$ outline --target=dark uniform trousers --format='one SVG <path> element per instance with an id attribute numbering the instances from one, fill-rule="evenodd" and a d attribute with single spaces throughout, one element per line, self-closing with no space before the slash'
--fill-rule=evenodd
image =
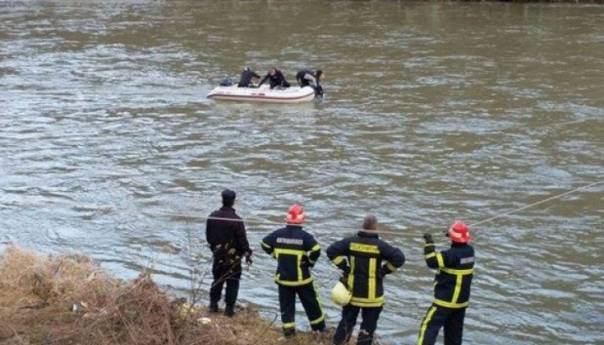
<path id="1" fill-rule="evenodd" d="M 336 330 L 334 337 L 334 343 L 338 345 L 343 344 L 348 342 L 353 332 L 359 312 L 362 312 L 362 321 L 357 342 L 358 345 L 368 345 L 372 343 L 374 333 L 377 327 L 378 319 L 383 307 L 358 307 L 349 304 L 343 308 L 342 314 L 342 318 Z"/>
<path id="2" fill-rule="evenodd" d="M 440 329 L 444 326 L 444 345 L 462 345 L 462 337 L 464 320 L 466 308 L 447 308 L 433 304 L 428 310 L 427 313 L 422 322 L 418 341 L 418 345 L 434 345 Z"/>
<path id="3" fill-rule="evenodd" d="M 295 308 L 296 294 L 298 295 L 308 317 L 312 330 L 322 331 L 325 327 L 324 315 L 315 289 L 313 283 L 309 283 L 301 286 L 291 286 L 278 285 L 279 299 L 284 336 L 291 336 L 295 334 Z"/>
<path id="4" fill-rule="evenodd" d="M 239 289 L 241 274 L 241 264 L 231 266 L 215 266 L 212 271 L 213 275 L 213 281 L 210 290 L 210 298 L 211 304 L 216 304 L 220 301 L 223 287 L 226 283 L 225 300 L 225 304 L 228 306 L 234 306 L 237 299 Z"/>

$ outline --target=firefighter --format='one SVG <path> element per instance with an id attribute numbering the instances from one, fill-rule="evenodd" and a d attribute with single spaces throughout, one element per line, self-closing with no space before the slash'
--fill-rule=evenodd
<path id="1" fill-rule="evenodd" d="M 386 275 L 394 272 L 404 264 L 405 257 L 402 251 L 381 240 L 376 232 L 377 228 L 377 220 L 375 216 L 370 215 L 364 218 L 363 230 L 353 236 L 334 243 L 327 248 L 327 255 L 334 264 L 344 272 L 342 281 L 353 294 L 349 304 L 343 307 L 341 320 L 334 335 L 333 343 L 337 345 L 343 344 L 348 342 L 354 329 L 359 312 L 363 315 L 357 342 L 358 345 L 368 345 L 372 344 L 374 333 L 377 327 L 377 322 L 384 305 L 383 280 Z"/>
<path id="2" fill-rule="evenodd" d="M 283 332 L 286 337 L 294 336 L 296 331 L 295 324 L 295 307 L 296 295 L 298 295 L 307 315 L 312 330 L 321 332 L 325 331 L 325 317 L 313 281 L 310 270 L 315 264 L 320 255 L 320 246 L 311 234 L 303 230 L 302 226 L 305 217 L 303 207 L 295 203 L 289 209 L 286 219 L 286 226 L 273 232 L 265 237 L 261 243 L 263 250 L 277 260 L 278 264 L 275 279 L 278 287 L 280 307 Z"/>
<path id="3" fill-rule="evenodd" d="M 206 223 L 206 239 L 213 254 L 213 264 L 212 268 L 213 280 L 210 291 L 210 312 L 219 312 L 218 304 L 221 298 L 223 287 L 226 281 L 225 306 L 225 315 L 231 317 L 235 315 L 235 305 L 238 293 L 242 268 L 241 263 L 243 257 L 248 264 L 252 264 L 252 251 L 249 246 L 243 221 L 235 212 L 234 205 L 236 193 L 226 188 L 222 193 L 222 208 L 211 213 Z"/>
<path id="4" fill-rule="evenodd" d="M 431 234 L 424 234 L 425 244 L 424 250 L 425 258 L 428 267 L 438 270 L 435 280 L 434 297 L 433 304 L 428 310 L 421 325 L 417 345 L 431 345 L 435 344 L 440 328 L 444 326 L 444 345 L 461 345 L 464 319 L 466 309 L 469 303 L 471 282 L 472 282 L 474 262 L 474 248 L 468 244 L 471 238 L 468 227 L 463 222 L 455 221 L 446 234 L 451 239 L 451 248 L 444 251 L 436 251 Z"/>

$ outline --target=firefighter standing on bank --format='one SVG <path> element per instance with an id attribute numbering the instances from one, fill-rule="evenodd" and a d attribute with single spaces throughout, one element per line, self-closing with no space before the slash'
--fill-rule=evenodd
<path id="1" fill-rule="evenodd" d="M 236 196 L 234 191 L 226 189 L 222 192 L 222 207 L 211 214 L 206 223 L 206 239 L 213 254 L 213 264 L 212 268 L 213 280 L 210 292 L 210 312 L 219 312 L 218 304 L 220 300 L 224 284 L 226 283 L 225 304 L 225 315 L 231 317 L 235 315 L 235 305 L 238 293 L 242 269 L 241 261 L 244 257 L 248 264 L 252 263 L 251 257 L 252 253 L 247 238 L 244 224 L 233 208 Z"/>
<path id="2" fill-rule="evenodd" d="M 434 299 L 433 304 L 428 310 L 421 326 L 417 345 L 431 345 L 435 344 L 440 328 L 444 326 L 444 345 L 461 345 L 465 312 L 469 302 L 474 263 L 474 248 L 468 244 L 471 239 L 468 226 L 461 222 L 457 221 L 449 229 L 447 235 L 452 243 L 450 249 L 439 252 L 435 250 L 434 242 L 430 234 L 424 234 L 425 243 L 424 252 L 427 266 L 439 270 L 435 278 Z"/>
<path id="3" fill-rule="evenodd" d="M 345 272 L 342 281 L 353 294 L 349 304 L 343 307 L 342 318 L 335 332 L 333 343 L 339 345 L 348 342 L 354 329 L 359 312 L 362 312 L 362 321 L 357 343 L 359 345 L 368 345 L 372 344 L 374 333 L 377 327 L 377 322 L 384 305 L 383 279 L 385 275 L 394 272 L 404 264 L 405 258 L 402 251 L 379 239 L 378 234 L 372 232 L 377 230 L 377 218 L 370 215 L 365 218 L 363 225 L 363 231 L 358 232 L 355 236 L 344 239 L 335 243 L 328 247 L 327 254 L 330 260 Z"/>
<path id="4" fill-rule="evenodd" d="M 320 256 L 320 246 L 313 236 L 301 228 L 304 221 L 304 211 L 300 205 L 294 204 L 289 210 L 286 219 L 286 227 L 276 230 L 264 238 L 261 243 L 263 250 L 274 257 L 278 262 L 275 280 L 278 286 L 280 307 L 283 332 L 286 337 L 294 336 L 296 332 L 295 319 L 295 308 L 296 294 L 299 297 L 308 317 L 312 330 L 321 332 L 325 330 L 325 317 L 318 298 L 310 271 Z"/>

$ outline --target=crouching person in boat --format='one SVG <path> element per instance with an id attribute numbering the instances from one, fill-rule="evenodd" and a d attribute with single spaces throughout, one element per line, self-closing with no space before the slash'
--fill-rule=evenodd
<path id="1" fill-rule="evenodd" d="M 296 79 L 300 87 L 309 86 L 313 88 L 317 97 L 323 97 L 323 90 L 320 84 L 321 79 L 323 76 L 322 70 L 317 70 L 314 72 L 306 69 L 299 71 L 296 75 Z"/>
<path id="2" fill-rule="evenodd" d="M 379 316 L 383 308 L 384 303 L 383 280 L 385 275 L 394 272 L 404 264 L 405 257 L 402 251 L 379 239 L 377 231 L 377 218 L 370 215 L 364 219 L 363 230 L 352 236 L 337 242 L 328 247 L 327 254 L 331 261 L 344 272 L 341 282 L 345 284 L 352 294 L 349 304 L 344 306 L 342 312 L 342 318 L 337 328 L 332 342 L 337 345 L 347 343 L 351 337 L 359 312 L 363 315 L 357 345 L 368 345 L 372 344 L 374 333 L 376 329 Z"/>
<path id="3" fill-rule="evenodd" d="M 302 225 L 304 221 L 304 211 L 300 205 L 294 204 L 289 210 L 286 219 L 286 227 L 276 230 L 264 238 L 261 243 L 262 249 L 278 261 L 277 270 L 275 280 L 278 286 L 280 308 L 283 332 L 286 337 L 294 336 L 296 332 L 295 321 L 295 310 L 296 294 L 299 297 L 308 317 L 312 330 L 321 332 L 325 331 L 325 317 L 316 292 L 310 270 L 316 262 L 320 255 L 320 246 L 312 235 L 302 229 Z"/>
<path id="4" fill-rule="evenodd" d="M 268 72 L 262 79 L 258 85 L 258 88 L 268 80 L 269 81 L 270 89 L 274 89 L 276 87 L 281 88 L 285 88 L 290 87 L 290 85 L 286 80 L 282 72 L 279 70 L 275 68 L 271 68 Z"/>
<path id="5" fill-rule="evenodd" d="M 238 83 L 238 87 L 254 87 L 253 80 L 260 80 L 260 76 L 256 73 L 249 67 L 245 67 L 241 74 L 240 79 Z"/>
<path id="6" fill-rule="evenodd" d="M 435 280 L 433 304 L 428 310 L 422 322 L 419 334 L 418 345 L 431 345 L 435 344 L 440 328 L 444 327 L 444 345 L 461 345 L 465 312 L 469 302 L 474 263 L 474 248 L 468 244 L 471 239 L 468 226 L 461 222 L 455 222 L 449 229 L 447 235 L 451 241 L 451 248 L 444 251 L 436 251 L 431 234 L 424 234 L 425 244 L 424 250 L 425 258 L 428 267 L 438 270 Z"/>

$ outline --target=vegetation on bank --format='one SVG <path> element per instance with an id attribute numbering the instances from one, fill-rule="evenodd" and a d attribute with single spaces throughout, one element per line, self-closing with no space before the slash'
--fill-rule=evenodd
<path id="1" fill-rule="evenodd" d="M 172 297 L 158 288 L 149 275 L 143 272 L 137 279 L 127 282 L 111 277 L 89 258 L 75 255 L 44 256 L 10 246 L 0 258 L 0 345 L 51 344 L 124 345 L 178 345 L 201 344 L 212 345 L 287 344 L 291 345 L 330 344 L 329 337 L 310 334 L 300 334 L 294 339 L 283 339 L 280 330 L 271 323 L 261 318 L 257 312 L 247 309 L 241 310 L 233 319 L 217 314 L 208 314 L 206 310 L 191 307 L 185 300 Z"/>

